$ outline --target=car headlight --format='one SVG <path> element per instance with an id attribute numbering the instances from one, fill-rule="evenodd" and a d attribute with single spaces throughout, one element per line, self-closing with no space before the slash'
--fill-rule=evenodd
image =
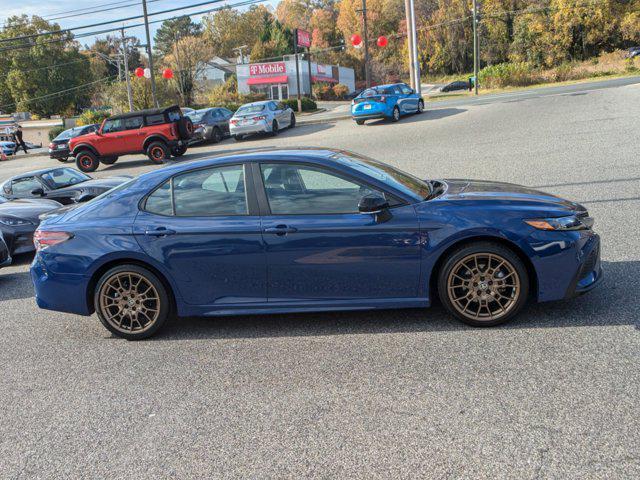
<path id="1" fill-rule="evenodd" d="M 563 231 L 580 230 L 590 229 L 593 225 L 593 219 L 586 214 L 580 216 L 576 215 L 555 218 L 533 219 L 525 220 L 525 223 L 539 230 L 559 230 Z"/>
<path id="2" fill-rule="evenodd" d="M 0 224 L 2 224 L 8 226 L 16 226 L 31 225 L 32 223 L 30 221 L 18 218 L 12 217 L 0 217 Z"/>

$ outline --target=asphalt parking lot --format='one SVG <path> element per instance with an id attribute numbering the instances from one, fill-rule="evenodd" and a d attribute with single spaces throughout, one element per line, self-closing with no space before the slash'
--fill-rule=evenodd
<path id="1" fill-rule="evenodd" d="M 381 159 L 423 177 L 480 178 L 531 185 L 583 203 L 596 219 L 595 229 L 602 235 L 605 281 L 599 289 L 572 301 L 528 306 L 510 325 L 489 329 L 471 329 L 449 318 L 440 306 L 421 310 L 174 320 L 160 335 L 148 341 L 132 343 L 112 337 L 96 319 L 37 310 L 28 273 L 29 257 L 19 257 L 16 265 L 0 270 L 0 478 L 429 478 L 640 478 L 640 136 L 640 84 L 612 88 L 561 92 L 546 96 L 504 97 L 482 104 L 443 106 L 394 124 L 378 121 L 360 127 L 347 120 L 296 128 L 278 136 L 192 148 L 184 160 L 257 147 L 307 145 L 345 148 Z M 127 158 L 96 172 L 96 176 L 140 173 L 156 168 L 140 157 Z M 0 180 L 20 171 L 58 163 L 39 157 L 0 164 Z"/>

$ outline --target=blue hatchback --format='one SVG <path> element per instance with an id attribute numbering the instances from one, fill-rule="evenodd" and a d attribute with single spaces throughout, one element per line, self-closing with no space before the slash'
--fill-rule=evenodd
<path id="1" fill-rule="evenodd" d="M 372 119 L 388 118 L 395 122 L 399 120 L 402 115 L 413 113 L 422 113 L 424 109 L 424 102 L 421 96 L 407 85 L 403 83 L 398 84 L 382 85 L 366 89 L 352 101 L 351 110 L 352 117 L 358 125 L 364 124 L 365 120 Z"/>
<path id="2" fill-rule="evenodd" d="M 472 326 L 499 325 L 516 315 L 529 297 L 541 302 L 568 298 L 592 289 L 601 279 L 599 237 L 592 229 L 592 220 L 583 206 L 533 189 L 504 183 L 462 180 L 421 180 L 386 164 L 348 152 L 325 149 L 263 150 L 175 165 L 148 173 L 61 215 L 45 220 L 34 235 L 37 253 L 30 269 L 39 307 L 89 316 L 95 311 L 104 326 L 114 334 L 131 340 L 151 336 L 172 316 L 206 316 L 321 311 L 428 307 L 436 293 L 450 313 Z"/>

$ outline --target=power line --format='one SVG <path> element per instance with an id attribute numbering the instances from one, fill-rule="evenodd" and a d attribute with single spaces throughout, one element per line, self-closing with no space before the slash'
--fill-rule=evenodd
<path id="1" fill-rule="evenodd" d="M 79 38 L 89 37 L 120 30 L 124 27 L 122 26 L 78 34 L 73 34 L 72 38 L 55 39 L 41 42 L 37 44 L 31 44 L 13 45 L 8 47 L 0 48 L 0 52 L 19 49 L 29 49 L 35 46 L 54 43 L 62 43 L 78 39 Z M 172 20 L 188 16 L 192 16 L 201 15 L 229 8 L 233 8 L 257 4 L 268 0 L 245 0 L 245 1 L 230 5 L 226 5 L 219 7 L 193 12 L 183 14 L 152 21 L 149 22 L 149 24 L 161 23 L 168 20 Z M 127 25 L 123 28 L 130 29 L 144 26 L 144 23 L 139 23 L 137 24 Z M 183 7 L 187 9 L 192 7 Z"/>

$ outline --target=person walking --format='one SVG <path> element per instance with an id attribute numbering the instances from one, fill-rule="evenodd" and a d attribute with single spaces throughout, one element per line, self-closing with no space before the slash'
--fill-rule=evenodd
<path id="1" fill-rule="evenodd" d="M 28 153 L 26 145 L 23 139 L 23 134 L 21 125 L 18 124 L 15 131 L 14 130 L 14 135 L 16 146 L 15 153 L 17 153 L 18 149 L 18 147 L 22 147 L 23 150 L 26 155 Z"/>

